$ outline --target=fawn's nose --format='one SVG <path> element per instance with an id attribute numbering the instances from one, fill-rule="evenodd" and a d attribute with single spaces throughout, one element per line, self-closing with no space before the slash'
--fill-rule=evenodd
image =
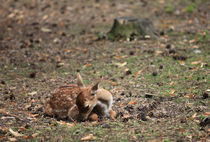
<path id="1" fill-rule="evenodd" d="M 77 121 L 82 122 L 84 122 L 88 117 L 88 113 L 80 113 L 78 118 Z"/>
<path id="2" fill-rule="evenodd" d="M 85 120 L 85 119 L 80 117 L 80 119 L 79 117 L 77 121 L 80 122 L 84 122 Z"/>

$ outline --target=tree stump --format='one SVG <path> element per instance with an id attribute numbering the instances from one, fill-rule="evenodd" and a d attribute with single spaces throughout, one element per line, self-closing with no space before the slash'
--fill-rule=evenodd
<path id="1" fill-rule="evenodd" d="M 119 40 L 121 39 L 131 41 L 131 40 L 140 39 L 144 39 L 149 38 L 156 39 L 158 35 L 152 23 L 149 19 L 138 19 L 130 17 L 119 17 L 121 18 L 116 18 L 114 19 L 114 23 L 112 28 L 107 34 L 107 38 L 110 40 Z"/>

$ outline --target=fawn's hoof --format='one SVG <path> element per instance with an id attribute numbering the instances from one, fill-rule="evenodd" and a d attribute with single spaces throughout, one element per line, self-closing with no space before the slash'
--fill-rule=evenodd
<path id="1" fill-rule="evenodd" d="M 117 113 L 115 111 L 111 110 L 109 111 L 110 117 L 114 120 L 115 120 L 117 116 Z"/>
<path id="2" fill-rule="evenodd" d="M 90 115 L 89 118 L 90 121 L 97 121 L 98 119 L 98 115 L 95 113 L 94 113 Z"/>

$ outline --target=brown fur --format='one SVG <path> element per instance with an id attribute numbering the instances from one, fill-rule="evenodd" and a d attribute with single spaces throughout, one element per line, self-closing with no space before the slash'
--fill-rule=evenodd
<path id="1" fill-rule="evenodd" d="M 83 120 L 87 119 L 87 118 L 96 104 L 97 103 L 97 99 L 95 93 L 98 88 L 98 83 L 92 87 L 84 87 L 80 74 L 77 77 L 78 80 L 77 83 L 79 85 L 73 84 L 62 86 L 56 89 L 51 95 L 50 100 L 46 102 L 45 109 L 45 113 L 50 116 L 56 116 L 59 118 L 64 118 L 68 117 L 71 120 Z"/>
<path id="2" fill-rule="evenodd" d="M 112 94 L 108 91 L 104 89 L 98 89 L 98 86 L 99 82 L 94 85 L 95 86 L 89 87 L 85 87 L 81 77 L 78 73 L 77 78 L 77 84 L 73 84 L 62 86 L 58 88 L 52 93 L 51 94 L 50 100 L 46 102 L 45 109 L 45 113 L 50 116 L 56 116 L 59 118 L 68 118 L 68 119 L 73 121 L 78 120 L 86 120 L 89 116 L 89 120 L 98 120 L 98 116 L 103 116 L 101 117 L 110 116 L 111 118 L 115 118 L 116 117 L 112 114 L 116 113 L 111 109 L 113 100 Z"/>

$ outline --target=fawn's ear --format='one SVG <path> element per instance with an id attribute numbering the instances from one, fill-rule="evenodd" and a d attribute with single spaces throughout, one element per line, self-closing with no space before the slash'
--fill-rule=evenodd
<path id="1" fill-rule="evenodd" d="M 84 87 L 84 84 L 81 76 L 78 72 L 77 77 L 77 85 L 80 87 Z"/>
<path id="2" fill-rule="evenodd" d="M 99 82 L 100 84 L 99 80 L 91 89 L 93 91 L 97 91 L 99 87 Z"/>

